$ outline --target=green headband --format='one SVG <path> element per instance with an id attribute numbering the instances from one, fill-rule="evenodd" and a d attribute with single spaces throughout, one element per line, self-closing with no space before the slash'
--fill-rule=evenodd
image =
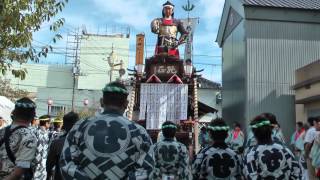
<path id="1" fill-rule="evenodd" d="M 118 93 L 121 93 L 127 95 L 129 94 L 127 90 L 119 87 L 107 85 L 102 89 L 102 92 Z"/>
<path id="2" fill-rule="evenodd" d="M 163 124 L 162 129 L 171 128 L 177 129 L 176 125 L 170 124 L 166 125 L 164 125 Z"/>
<path id="3" fill-rule="evenodd" d="M 228 131 L 229 130 L 229 126 L 208 126 L 207 128 L 213 131 Z"/>
<path id="4" fill-rule="evenodd" d="M 271 125 L 270 121 L 266 119 L 265 118 L 262 122 L 251 125 L 249 126 L 253 129 L 254 129 L 267 125 Z"/>

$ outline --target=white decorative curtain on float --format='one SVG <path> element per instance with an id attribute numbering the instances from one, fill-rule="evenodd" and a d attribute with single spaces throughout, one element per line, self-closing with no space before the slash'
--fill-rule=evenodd
<path id="1" fill-rule="evenodd" d="M 177 123 L 181 120 L 187 120 L 188 95 L 188 85 L 180 84 L 154 84 L 142 83 L 140 93 L 140 109 L 139 120 L 146 120 L 146 129 L 160 129 L 163 122 L 168 121 L 172 121 Z"/>

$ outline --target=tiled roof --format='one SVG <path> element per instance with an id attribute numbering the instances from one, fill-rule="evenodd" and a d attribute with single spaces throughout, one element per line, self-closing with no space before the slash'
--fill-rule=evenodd
<path id="1" fill-rule="evenodd" d="M 315 10 L 320 10 L 320 0 L 244 0 L 244 4 L 246 5 L 253 6 L 274 7 L 285 8 L 304 9 Z"/>
<path id="2" fill-rule="evenodd" d="M 200 89 L 213 89 L 220 90 L 221 88 L 221 84 L 214 82 L 202 77 L 201 76 L 198 80 L 198 81 L 201 85 Z"/>

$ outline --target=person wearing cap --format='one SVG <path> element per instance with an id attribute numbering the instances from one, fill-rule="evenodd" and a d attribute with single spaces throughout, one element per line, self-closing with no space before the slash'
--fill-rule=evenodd
<path id="1" fill-rule="evenodd" d="M 50 116 L 46 115 L 44 115 L 39 117 L 39 127 L 32 125 L 30 128 L 34 134 L 37 138 L 37 147 L 35 159 L 33 161 L 34 166 L 33 167 L 33 179 L 35 180 L 39 180 L 46 179 L 46 175 L 47 175 L 45 171 L 46 167 L 46 162 L 48 150 L 49 138 L 49 133 L 48 129 L 50 125 Z"/>
<path id="2" fill-rule="evenodd" d="M 62 128 L 64 131 L 62 135 L 53 140 L 50 144 L 47 160 L 46 164 L 47 178 L 49 180 L 53 179 L 54 180 L 61 180 L 62 176 L 60 172 L 59 158 L 60 158 L 63 146 L 67 135 L 75 123 L 79 120 L 79 115 L 74 112 L 70 112 L 63 116 L 63 124 Z M 54 175 L 52 172 L 54 168 Z"/>
<path id="3" fill-rule="evenodd" d="M 32 162 L 35 157 L 37 144 L 37 140 L 33 133 L 28 127 L 35 116 L 36 104 L 30 99 L 25 97 L 20 99 L 16 101 L 15 107 L 12 113 L 13 120 L 12 124 L 0 130 L 0 180 L 23 179 L 32 179 Z"/>
<path id="4" fill-rule="evenodd" d="M 225 141 L 228 136 L 229 126 L 227 126 L 224 120 L 220 118 L 218 118 L 212 121 L 211 121 L 207 128 L 210 136 L 214 143 L 210 146 L 201 150 L 196 156 L 196 158 L 193 164 L 192 169 L 193 179 L 229 179 L 231 180 L 240 178 L 240 159 L 236 153 L 231 149 L 228 146 Z"/>
<path id="5" fill-rule="evenodd" d="M 103 87 L 103 96 L 104 112 L 95 116 L 78 121 L 69 132 L 66 138 L 62 152 L 60 162 L 61 172 L 64 180 L 79 179 L 83 180 L 88 179 L 110 179 L 114 180 L 121 179 L 147 179 L 153 169 L 154 161 L 148 152 L 152 143 L 151 139 L 145 129 L 141 126 L 127 119 L 123 114 L 128 104 L 127 97 L 129 93 L 125 86 L 118 82 L 112 82 Z"/>
<path id="6" fill-rule="evenodd" d="M 288 148 L 283 145 L 278 143 L 272 139 L 272 125 L 270 120 L 266 118 L 265 114 L 261 114 L 253 119 L 250 124 L 250 127 L 257 141 L 257 145 L 251 148 L 245 155 L 243 161 L 243 173 L 246 179 L 250 180 L 253 179 L 281 179 L 300 180 L 302 176 L 302 172 L 300 167 L 293 154 Z"/>
<path id="7" fill-rule="evenodd" d="M 176 179 L 183 180 L 187 180 L 192 179 L 191 172 L 189 165 L 189 160 L 188 151 L 185 145 L 175 140 L 175 136 L 177 128 L 176 124 L 170 121 L 165 121 L 162 125 L 161 129 L 164 139 L 158 142 L 151 147 L 149 152 L 153 158 L 155 162 L 155 167 L 149 179 L 159 180 L 166 179 L 172 180 Z"/>
<path id="8" fill-rule="evenodd" d="M 188 32 L 185 29 L 181 21 L 177 19 L 174 18 L 174 6 L 171 2 L 167 1 L 167 2 L 163 4 L 162 14 L 162 18 L 158 18 L 154 19 L 151 23 L 151 31 L 156 34 L 158 34 L 157 45 L 155 50 L 155 54 L 167 53 L 170 56 L 174 56 L 178 58 L 179 58 L 179 52 L 177 47 L 184 41 L 187 36 Z M 177 43 L 177 37 L 178 31 L 181 35 L 179 40 Z"/>

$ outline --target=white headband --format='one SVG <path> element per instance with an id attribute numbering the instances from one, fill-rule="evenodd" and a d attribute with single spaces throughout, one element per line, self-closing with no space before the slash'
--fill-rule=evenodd
<path id="1" fill-rule="evenodd" d="M 172 9 L 174 9 L 174 6 L 170 5 L 164 5 L 163 8 L 170 7 Z"/>

